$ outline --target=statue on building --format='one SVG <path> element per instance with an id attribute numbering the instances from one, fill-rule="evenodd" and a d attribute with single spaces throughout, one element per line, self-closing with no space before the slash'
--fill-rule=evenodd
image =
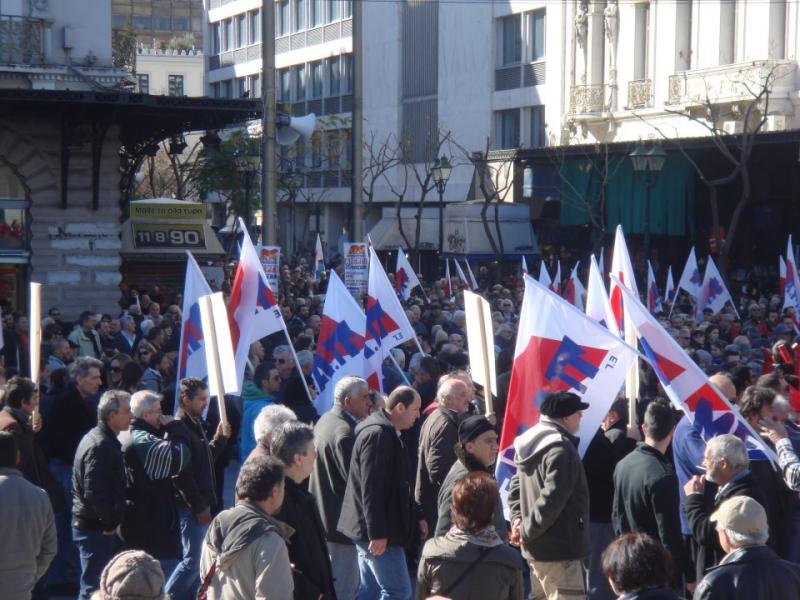
<path id="1" fill-rule="evenodd" d="M 49 11 L 49 0 L 29 0 L 29 13 L 31 17 L 37 17 L 43 15 Z"/>
<path id="2" fill-rule="evenodd" d="M 581 0 L 578 5 L 574 20 L 575 34 L 578 45 L 585 48 L 588 36 L 588 4 L 585 0 Z"/>
<path id="3" fill-rule="evenodd" d="M 609 0 L 605 9 L 604 10 L 604 17 L 605 31 L 609 44 L 615 46 L 618 38 L 619 26 L 618 5 L 617 0 Z"/>

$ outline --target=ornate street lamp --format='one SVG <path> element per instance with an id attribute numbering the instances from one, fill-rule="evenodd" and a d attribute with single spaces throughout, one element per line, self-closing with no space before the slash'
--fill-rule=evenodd
<path id="1" fill-rule="evenodd" d="M 431 174 L 436 186 L 439 196 L 439 251 L 440 259 L 443 259 L 444 235 L 444 200 L 443 198 L 447 183 L 451 174 L 452 168 L 448 158 L 443 156 L 434 161 L 431 167 Z"/>
<path id="2" fill-rule="evenodd" d="M 629 154 L 633 169 L 639 176 L 646 191 L 644 217 L 644 251 L 646 260 L 650 260 L 650 191 L 654 185 L 659 173 L 663 168 L 667 155 L 660 142 L 655 141 L 648 146 L 640 142 Z"/>

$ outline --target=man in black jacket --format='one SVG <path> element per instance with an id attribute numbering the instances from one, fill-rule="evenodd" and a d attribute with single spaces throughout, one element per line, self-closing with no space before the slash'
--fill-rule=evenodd
<path id="1" fill-rule="evenodd" d="M 128 484 L 128 505 L 121 531 L 121 536 L 127 548 L 145 551 L 159 561 L 165 573 L 171 573 L 181 555 L 181 541 L 178 514 L 172 479 L 191 465 L 191 456 L 188 444 L 188 432 L 182 422 L 163 416 L 160 395 L 144 389 L 131 396 L 131 411 L 134 418 L 131 425 L 130 434 L 123 444 L 123 453 Z"/>
<path id="2" fill-rule="evenodd" d="M 214 463 L 223 453 L 230 435 L 230 425 L 220 422 L 212 441 L 208 440 L 209 432 L 203 415 L 209 402 L 208 386 L 199 378 L 188 377 L 180 381 L 180 404 L 176 418 L 186 426 L 192 465 L 186 469 L 174 480 L 178 493 L 179 518 L 182 547 L 181 560 L 167 581 L 164 590 L 175 598 L 194 598 L 200 583 L 199 564 L 203 539 L 212 518 L 211 511 L 217 506 L 216 485 Z"/>
<path id="3" fill-rule="evenodd" d="M 715 522 L 719 544 L 726 553 L 719 566 L 711 568 L 695 590 L 694 600 L 726 600 L 734 598 L 751 598 L 761 600 L 780 600 L 800 597 L 800 565 L 781 559 L 772 549 L 765 545 L 769 534 L 766 510 L 757 501 L 745 496 L 736 496 L 723 502 L 712 516 L 710 521 Z"/>
<path id="4" fill-rule="evenodd" d="M 78 446 L 74 461 L 72 482 L 73 498 L 72 515 L 73 539 L 78 547 L 81 565 L 80 590 L 80 600 L 88 600 L 99 585 L 100 574 L 117 549 L 117 529 L 123 518 L 126 502 L 126 481 L 121 446 L 117 438 L 118 433 L 127 430 L 131 420 L 130 395 L 123 391 L 111 390 L 102 395 L 98 408 L 98 425 L 85 435 Z"/>
<path id="5" fill-rule="evenodd" d="M 614 472 L 614 488 L 612 519 L 615 535 L 636 531 L 646 533 L 662 543 L 670 553 L 675 565 L 683 564 L 683 543 L 680 531 L 678 485 L 677 475 L 665 455 L 671 441 L 675 425 L 675 418 L 668 401 L 656 400 L 648 405 L 644 416 L 643 429 L 645 441 L 637 446 L 634 451 L 618 463 Z M 676 569 L 677 587 L 682 587 L 682 572 Z"/>
<path id="6" fill-rule="evenodd" d="M 270 453 L 285 465 L 285 496 L 281 509 L 273 516 L 294 530 L 288 545 L 289 557 L 294 569 L 293 576 L 295 597 L 319 600 L 336 600 L 333 576 L 325 539 L 325 531 L 313 498 L 303 485 L 312 472 L 316 456 L 313 429 L 307 424 L 297 421 L 288 421 L 280 426 L 273 432 L 270 443 Z"/>
<path id="7" fill-rule="evenodd" d="M 702 466 L 706 471 L 704 478 L 720 486 L 714 501 L 713 511 L 708 509 L 704 500 L 704 479 L 696 476 L 692 477 L 683 488 L 686 494 L 684 504 L 690 529 L 698 547 L 696 562 L 696 573 L 698 582 L 706 569 L 718 564 L 724 555 L 711 515 L 725 500 L 738 496 L 747 496 L 757 501 L 763 507 L 766 503 L 762 492 L 749 470 L 749 462 L 746 446 L 739 438 L 731 434 L 724 434 L 713 438 L 707 442 Z"/>
<path id="8" fill-rule="evenodd" d="M 310 478 L 309 489 L 315 500 L 325 531 L 337 598 L 341 600 L 350 600 L 356 597 L 359 586 L 358 558 L 356 548 L 351 540 L 337 530 L 343 500 L 347 483 L 357 423 L 369 415 L 371 404 L 367 382 L 362 378 L 345 376 L 337 382 L 334 391 L 334 407 L 320 418 L 314 429 L 315 442 L 318 455 Z"/>
<path id="9" fill-rule="evenodd" d="M 427 537 L 427 523 L 418 512 L 412 499 L 411 476 L 408 456 L 398 433 L 411 427 L 419 416 L 421 401 L 419 395 L 412 387 L 400 386 L 392 392 L 386 402 L 386 408 L 376 411 L 356 427 L 356 437 L 338 530 L 354 541 L 357 548 L 361 582 L 359 596 L 365 598 L 387 597 L 406 600 L 411 598 L 412 591 L 404 550 L 416 523 L 423 539 Z"/>

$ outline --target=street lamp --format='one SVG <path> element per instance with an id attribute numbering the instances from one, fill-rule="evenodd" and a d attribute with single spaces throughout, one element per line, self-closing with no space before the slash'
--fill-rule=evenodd
<path id="1" fill-rule="evenodd" d="M 444 229 L 443 225 L 444 221 L 444 194 L 448 180 L 452 171 L 452 167 L 447 156 L 442 156 L 441 158 L 435 159 L 431 168 L 431 174 L 436 186 L 439 196 L 439 249 L 440 259 L 443 259 L 444 237 Z"/>
<path id="2" fill-rule="evenodd" d="M 644 218 L 644 251 L 646 260 L 650 260 L 650 190 L 654 185 L 658 174 L 662 169 L 667 156 L 660 142 L 652 142 L 648 148 L 642 143 L 637 144 L 633 151 L 629 155 L 633 169 L 639 175 L 646 192 Z"/>
<path id="3" fill-rule="evenodd" d="M 295 236 L 296 230 L 296 226 L 294 205 L 298 191 L 303 186 L 304 180 L 303 174 L 290 165 L 286 171 L 282 172 L 280 178 L 289 198 L 289 212 L 291 243 L 291 250 L 293 255 L 296 251 L 296 240 Z"/>
<path id="4" fill-rule="evenodd" d="M 251 216 L 250 196 L 253 176 L 258 172 L 260 167 L 261 157 L 258 153 L 248 151 L 242 152 L 237 150 L 234 154 L 234 164 L 237 171 L 243 174 L 244 178 L 245 202 L 245 212 L 244 219 L 248 234 L 251 233 Z"/>

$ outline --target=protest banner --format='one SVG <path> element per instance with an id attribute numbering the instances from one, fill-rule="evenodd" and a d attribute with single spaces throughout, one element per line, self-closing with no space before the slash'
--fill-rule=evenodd
<path id="1" fill-rule="evenodd" d="M 265 273 L 271 289 L 277 294 L 280 276 L 280 260 L 281 248 L 278 246 L 261 246 L 259 249 L 259 260 Z"/>
<path id="2" fill-rule="evenodd" d="M 367 243 L 356 243 L 344 242 L 344 255 L 345 275 L 344 282 L 345 286 L 354 298 L 360 302 L 367 292 L 369 272 L 369 261 Z"/>

